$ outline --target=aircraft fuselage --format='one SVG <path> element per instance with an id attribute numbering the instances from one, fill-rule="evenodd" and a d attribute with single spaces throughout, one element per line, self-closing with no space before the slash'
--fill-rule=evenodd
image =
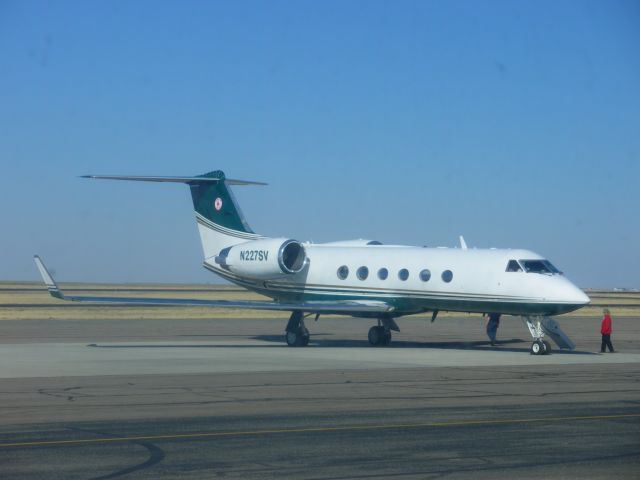
<path id="1" fill-rule="evenodd" d="M 544 257 L 528 250 L 492 249 L 429 248 L 381 245 L 343 246 L 304 243 L 308 264 L 300 273 L 275 275 L 270 278 L 253 278 L 249 275 L 238 275 L 221 268 L 207 258 L 204 265 L 210 270 L 237 284 L 280 301 L 326 301 L 357 300 L 380 301 L 393 306 L 392 317 L 429 311 L 494 312 L 516 315 L 552 315 L 566 313 L 584 306 L 590 299 L 561 273 L 522 271 L 506 271 L 510 261 L 545 261 Z M 268 251 L 262 254 L 242 255 L 240 262 L 260 263 L 268 258 Z"/>

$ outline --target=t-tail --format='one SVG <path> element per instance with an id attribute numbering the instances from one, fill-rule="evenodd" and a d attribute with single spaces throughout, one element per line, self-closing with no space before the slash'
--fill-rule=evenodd
<path id="1" fill-rule="evenodd" d="M 229 186 L 230 185 L 266 185 L 265 183 L 231 179 L 227 179 L 222 171 L 218 170 L 194 177 L 138 176 L 85 175 L 84 178 L 156 182 L 186 183 L 190 188 L 205 260 L 212 262 L 222 249 L 248 241 L 264 237 L 253 232 L 246 221 Z"/>

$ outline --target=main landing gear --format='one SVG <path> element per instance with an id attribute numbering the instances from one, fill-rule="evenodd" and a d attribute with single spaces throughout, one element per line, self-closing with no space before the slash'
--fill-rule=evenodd
<path id="1" fill-rule="evenodd" d="M 391 340 L 392 336 L 390 331 L 386 330 L 383 326 L 374 326 L 369 329 L 368 335 L 368 339 L 370 344 L 376 346 L 385 346 L 389 344 Z"/>
<path id="2" fill-rule="evenodd" d="M 378 325 L 371 327 L 368 333 L 368 339 L 370 344 L 376 346 L 385 346 L 390 344 L 392 336 L 390 331 L 392 330 L 400 332 L 400 329 L 392 318 L 378 318 Z"/>
<path id="3" fill-rule="evenodd" d="M 285 338 L 288 346 L 295 347 L 307 346 L 310 339 L 310 335 L 308 330 L 304 324 L 304 314 L 300 311 L 294 311 L 291 315 L 286 328 Z"/>

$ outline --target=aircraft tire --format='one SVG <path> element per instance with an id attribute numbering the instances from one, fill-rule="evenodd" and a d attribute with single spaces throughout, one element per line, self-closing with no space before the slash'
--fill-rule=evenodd
<path id="1" fill-rule="evenodd" d="M 311 335 L 309 335 L 309 330 L 308 330 L 305 328 L 302 329 L 302 334 L 301 336 L 302 342 L 301 346 L 306 347 L 308 344 L 309 346 L 309 340 L 311 337 Z"/>
<path id="2" fill-rule="evenodd" d="M 290 331 L 285 333 L 285 338 L 287 345 L 291 347 L 296 346 L 297 346 L 298 336 L 296 332 L 294 331 Z"/>
<path id="3" fill-rule="evenodd" d="M 310 337 L 307 330 L 298 329 L 298 330 L 286 332 L 285 337 L 286 342 L 288 346 L 293 347 L 297 347 L 304 346 L 308 345 Z"/>
<path id="4" fill-rule="evenodd" d="M 376 326 L 374 326 L 369 329 L 368 336 L 369 343 L 374 346 L 377 346 L 381 344 L 382 339 L 382 335 L 383 333 L 380 327 Z"/>
<path id="5" fill-rule="evenodd" d="M 531 354 L 535 355 L 539 355 L 543 354 L 543 351 L 544 347 L 542 342 L 537 340 L 531 344 Z"/>
<path id="6" fill-rule="evenodd" d="M 379 326 L 375 326 L 370 328 L 368 335 L 369 343 L 374 346 L 385 346 L 389 344 L 391 340 L 391 332 L 385 332 L 384 327 Z"/>
<path id="7" fill-rule="evenodd" d="M 543 341 L 544 347 L 544 353 L 545 355 L 549 355 L 550 354 L 552 350 L 551 345 L 547 340 Z"/>

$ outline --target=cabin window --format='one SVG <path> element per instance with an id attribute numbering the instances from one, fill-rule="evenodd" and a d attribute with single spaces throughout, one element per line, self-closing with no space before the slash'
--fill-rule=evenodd
<path id="1" fill-rule="evenodd" d="M 560 274 L 561 272 L 547 260 L 521 260 L 522 265 L 524 266 L 524 270 L 528 273 L 556 274 Z"/>
<path id="2" fill-rule="evenodd" d="M 519 263 L 515 260 L 510 260 L 507 265 L 506 272 L 522 272 L 522 268 Z"/>
<path id="3" fill-rule="evenodd" d="M 405 281 L 408 279 L 409 275 L 409 271 L 406 269 L 402 269 L 398 272 L 398 276 L 400 280 Z"/>
<path id="4" fill-rule="evenodd" d="M 369 272 L 368 268 L 366 266 L 363 266 L 359 267 L 356 273 L 358 279 L 361 280 L 366 280 L 368 276 Z"/>
<path id="5" fill-rule="evenodd" d="M 381 280 L 386 280 L 388 277 L 388 269 L 383 267 L 378 270 L 378 278 Z"/>
<path id="6" fill-rule="evenodd" d="M 429 281 L 431 277 L 431 273 L 430 270 L 426 269 L 424 269 L 420 272 L 419 276 L 422 281 L 425 282 Z"/>
<path id="7" fill-rule="evenodd" d="M 451 282 L 453 278 L 453 274 L 451 270 L 446 270 L 442 273 L 441 277 L 444 282 L 447 283 Z"/>
<path id="8" fill-rule="evenodd" d="M 344 280 L 348 277 L 349 271 L 348 267 L 346 265 L 342 265 L 344 266 L 339 267 L 337 271 L 337 275 L 339 279 Z"/>

